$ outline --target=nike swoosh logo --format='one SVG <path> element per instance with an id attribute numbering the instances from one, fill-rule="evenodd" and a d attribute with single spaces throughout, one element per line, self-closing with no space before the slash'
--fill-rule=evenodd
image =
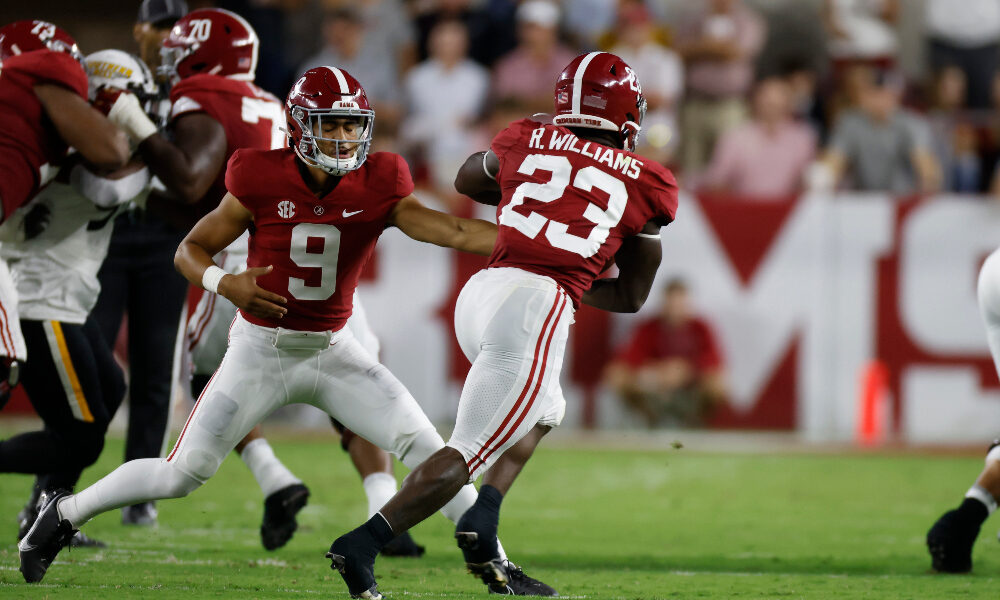
<path id="1" fill-rule="evenodd" d="M 342 214 L 343 217 L 348 217 L 361 213 L 364 209 L 359 210 L 351 212 L 349 212 L 345 209 Z"/>

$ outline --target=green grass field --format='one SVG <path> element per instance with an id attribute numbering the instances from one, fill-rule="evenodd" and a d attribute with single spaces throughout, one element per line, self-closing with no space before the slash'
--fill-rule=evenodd
<path id="1" fill-rule="evenodd" d="M 923 534 L 941 511 L 956 504 L 981 465 L 981 457 L 944 457 L 901 455 L 704 454 L 687 450 L 617 451 L 566 447 L 544 448 L 544 444 L 504 504 L 500 533 L 512 559 L 568 597 L 603 599 L 700 598 L 895 598 L 932 599 L 997 598 L 1000 584 L 1000 547 L 994 534 L 999 522 L 988 521 L 976 546 L 974 575 L 950 576 L 931 574 Z M 15 517 L 29 489 L 27 476 L 0 475 L 0 598 L 241 598 L 348 597 L 342 581 L 322 556 L 334 538 L 364 519 L 365 504 L 359 480 L 331 435 L 331 440 L 272 438 L 276 451 L 312 488 L 311 504 L 300 514 L 300 530 L 286 548 L 268 553 L 259 545 L 260 491 L 241 462 L 232 455 L 212 481 L 185 499 L 161 502 L 159 527 L 153 530 L 121 527 L 119 510 L 99 517 L 86 526 L 86 533 L 110 543 L 109 550 L 64 550 L 42 584 L 27 586 L 17 570 Z M 381 589 L 388 598 L 483 598 L 486 589 L 464 571 L 460 553 L 451 540 L 451 524 L 438 515 L 414 529 L 414 537 L 429 548 L 424 559 L 379 559 L 376 566 Z M 115 467 L 123 444 L 111 439 L 100 462 L 84 474 L 86 484 Z"/>

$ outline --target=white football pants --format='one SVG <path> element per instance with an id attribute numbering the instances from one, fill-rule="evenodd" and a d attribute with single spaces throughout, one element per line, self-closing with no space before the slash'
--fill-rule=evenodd
<path id="1" fill-rule="evenodd" d="M 467 461 L 471 481 L 490 468 L 503 453 L 526 435 L 537 424 L 555 427 L 561 422 L 565 412 L 565 401 L 559 381 L 570 324 L 574 321 L 574 308 L 567 294 L 550 278 L 514 268 L 493 268 L 480 271 L 466 283 L 457 301 L 455 317 L 456 334 L 461 348 L 472 364 L 461 395 L 455 429 L 447 445 L 460 452 Z"/>
<path id="2" fill-rule="evenodd" d="M 63 501 L 58 508 L 62 516 L 78 527 L 97 514 L 119 507 L 152 500 L 184 496 L 198 487 L 214 474 L 225 457 L 252 428 L 274 410 L 289 403 L 307 403 L 320 408 L 358 434 L 398 457 L 411 470 L 445 444 L 406 387 L 356 341 L 347 327 L 337 332 L 305 332 L 260 327 L 237 316 L 231 329 L 229 347 L 222 362 L 196 404 L 171 454 L 165 459 L 143 459 L 127 462 L 100 481 Z M 454 522 L 476 501 L 475 488 L 466 486 L 441 511 Z"/>
<path id="3" fill-rule="evenodd" d="M 998 372 L 1000 374 L 1000 248 L 987 258 L 980 270 L 977 289 L 980 312 L 986 327 L 988 344 Z"/>
<path id="4" fill-rule="evenodd" d="M 204 292 L 187 324 L 187 342 L 190 353 L 193 374 L 201 375 L 212 374 L 219 366 L 228 346 L 229 329 L 238 311 L 235 305 L 220 295 Z M 374 357 L 378 358 L 380 350 L 380 342 L 368 323 L 366 313 L 356 290 L 353 299 L 353 311 L 346 324 L 358 342 Z M 223 268 L 232 273 L 243 272 L 245 264 L 237 269 L 227 266 Z"/>

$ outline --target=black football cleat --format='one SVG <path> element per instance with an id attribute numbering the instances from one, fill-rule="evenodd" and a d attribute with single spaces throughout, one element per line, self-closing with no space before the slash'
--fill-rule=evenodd
<path id="1" fill-rule="evenodd" d="M 34 523 L 42 506 L 56 493 L 69 493 L 64 490 L 50 490 L 42 491 L 35 487 L 28 502 L 18 514 L 19 529 L 18 534 L 18 541 L 24 538 L 30 528 Z M 99 540 L 92 538 L 81 531 L 77 531 L 70 541 L 70 548 L 106 548 L 107 544 Z"/>
<path id="2" fill-rule="evenodd" d="M 68 520 L 59 518 L 57 504 L 67 493 L 58 493 L 53 495 L 41 510 L 37 519 L 23 539 L 18 543 L 20 570 L 26 582 L 33 583 L 41 581 L 49 567 L 61 549 L 67 546 L 76 532 Z"/>
<path id="3" fill-rule="evenodd" d="M 505 561 L 498 558 L 484 563 L 467 563 L 467 569 L 487 585 L 490 594 L 529 596 L 536 596 L 557 597 L 558 593 L 555 589 L 540 581 L 526 575 L 521 568 L 509 561 Z"/>
<path id="4" fill-rule="evenodd" d="M 39 486 L 35 485 L 27 502 L 17 516 L 18 522 L 18 530 L 17 541 L 22 540 L 37 518 L 41 505 L 45 503 L 41 501 L 42 491 Z"/>
<path id="5" fill-rule="evenodd" d="M 540 581 L 526 575 L 521 568 L 508 560 L 503 560 L 498 557 L 484 562 L 466 562 L 468 571 L 479 578 L 488 588 L 490 593 L 506 595 L 539 596 L 555 597 L 559 595 L 556 590 Z M 459 546 L 466 557 L 475 556 L 476 552 L 480 550 L 480 540 L 477 532 L 456 532 L 455 537 Z"/>
<path id="6" fill-rule="evenodd" d="M 932 559 L 932 568 L 937 571 L 948 573 L 966 573 L 972 570 L 972 548 L 980 530 L 980 525 L 963 518 L 958 509 L 946 512 L 938 519 L 928 532 L 926 538 L 926 543 Z"/>
<path id="7" fill-rule="evenodd" d="M 425 547 L 416 543 L 407 531 L 395 538 L 380 550 L 380 556 L 395 557 L 400 557 L 421 558 L 425 553 Z"/>
<path id="8" fill-rule="evenodd" d="M 347 586 L 352 599 L 381 600 L 382 596 L 378 590 L 374 575 L 374 558 L 359 557 L 352 549 L 346 534 L 334 541 L 329 551 L 325 556 L 331 560 L 331 569 L 339 571 Z"/>
<path id="9" fill-rule="evenodd" d="M 263 520 L 260 530 L 262 544 L 266 550 L 275 550 L 282 547 L 290 540 L 297 528 L 296 514 L 307 504 L 310 491 L 304 484 L 298 483 L 287 486 L 272 493 L 265 499 Z"/>

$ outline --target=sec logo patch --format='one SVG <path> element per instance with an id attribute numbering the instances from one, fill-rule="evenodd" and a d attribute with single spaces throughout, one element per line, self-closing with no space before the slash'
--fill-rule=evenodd
<path id="1" fill-rule="evenodd" d="M 278 203 L 278 215 L 283 218 L 288 219 L 294 216 L 295 212 L 295 208 L 294 203 L 288 200 L 284 200 Z"/>

